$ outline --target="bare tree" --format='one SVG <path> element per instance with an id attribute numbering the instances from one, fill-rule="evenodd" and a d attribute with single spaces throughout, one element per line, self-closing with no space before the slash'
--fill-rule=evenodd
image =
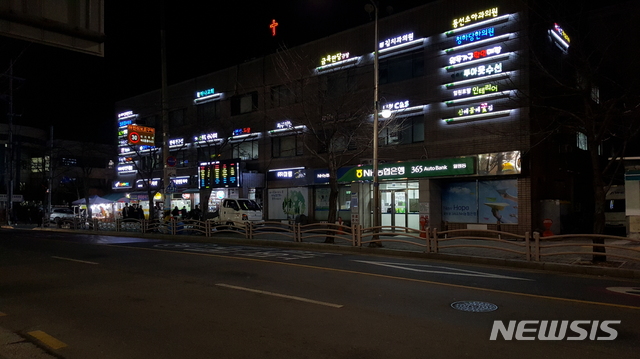
<path id="1" fill-rule="evenodd" d="M 628 4 L 614 9 L 602 9 L 596 13 L 576 13 L 576 9 L 572 8 L 573 17 L 566 17 L 562 27 L 549 28 L 550 40 L 559 43 L 554 53 L 540 46 L 531 52 L 532 62 L 532 78 L 537 77 L 545 90 L 532 95 L 532 106 L 538 109 L 544 121 L 540 122 L 540 138 L 546 138 L 545 134 L 554 133 L 574 134 L 582 139 L 588 153 L 593 190 L 593 234 L 604 234 L 606 193 L 616 177 L 620 178 L 622 159 L 626 154 L 630 144 L 637 140 L 640 130 L 638 105 L 640 101 L 640 77 L 633 61 L 620 61 L 620 57 L 633 58 L 632 53 L 637 53 L 640 46 L 636 37 L 627 35 L 639 20 L 637 5 Z M 553 31 L 564 40 L 564 44 L 552 39 Z M 593 261 L 606 261 L 605 255 L 595 255 Z M 594 246 L 594 252 L 605 253 L 603 246 Z M 594 244 L 604 245 L 604 238 L 594 239 Z M 633 6 L 637 11 L 632 11 L 624 6 Z M 552 26 L 553 22 L 549 21 L 547 26 Z"/>
<path id="2" fill-rule="evenodd" d="M 328 71 L 312 71 L 318 64 L 301 50 L 283 49 L 274 56 L 276 70 L 284 85 L 272 91 L 272 97 L 277 96 L 282 103 L 276 103 L 274 107 L 280 105 L 280 114 L 286 117 L 296 119 L 296 123 L 292 124 L 296 134 L 301 136 L 306 153 L 310 154 L 320 163 L 329 169 L 329 208 L 327 221 L 332 224 L 337 220 L 339 191 L 338 170 L 342 167 L 353 164 L 364 156 L 370 156 L 373 139 L 373 102 L 372 97 L 373 79 L 371 66 L 341 68 L 340 65 Z M 403 121 L 386 120 L 379 123 L 379 134 L 384 131 L 398 131 Z M 333 237 L 327 237 L 326 242 L 333 243 Z"/>

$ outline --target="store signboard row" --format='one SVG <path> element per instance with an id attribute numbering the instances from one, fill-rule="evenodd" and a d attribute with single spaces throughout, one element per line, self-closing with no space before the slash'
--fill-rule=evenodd
<path id="1" fill-rule="evenodd" d="M 433 160 L 426 160 L 389 164 L 380 164 L 378 167 L 378 175 L 380 179 L 409 178 L 434 177 L 442 176 L 471 175 L 476 173 L 475 161 L 475 157 L 462 157 L 458 158 L 449 158 Z M 346 174 L 339 178 L 339 182 L 348 182 L 373 180 L 373 170 L 371 165 L 351 168 Z"/>

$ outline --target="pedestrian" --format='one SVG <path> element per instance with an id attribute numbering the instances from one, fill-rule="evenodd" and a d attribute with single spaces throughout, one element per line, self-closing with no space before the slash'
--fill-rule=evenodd
<path id="1" fill-rule="evenodd" d="M 191 218 L 195 220 L 200 220 L 201 212 L 199 208 L 199 205 L 196 205 L 194 209 L 191 212 Z"/>
<path id="2" fill-rule="evenodd" d="M 182 219 L 187 219 L 188 217 L 188 211 L 186 207 L 187 206 L 183 206 L 183 208 L 181 210 L 181 215 Z"/>
<path id="3" fill-rule="evenodd" d="M 129 207 L 129 203 L 125 203 L 125 205 L 123 209 L 122 210 L 122 215 L 123 219 L 127 219 L 130 218 L 130 212 L 131 208 Z"/>
<path id="4" fill-rule="evenodd" d="M 180 215 L 180 211 L 178 207 L 176 206 L 175 206 L 171 213 L 173 217 L 178 217 Z"/>

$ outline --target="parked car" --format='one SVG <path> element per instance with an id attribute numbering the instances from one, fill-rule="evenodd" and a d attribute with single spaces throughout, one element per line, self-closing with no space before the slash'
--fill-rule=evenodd
<path id="1" fill-rule="evenodd" d="M 76 215 L 72 209 L 68 208 L 53 208 L 49 216 L 49 220 L 53 222 L 58 223 L 63 220 L 68 219 L 72 219 L 76 217 Z"/>
<path id="2" fill-rule="evenodd" d="M 245 198 L 234 199 L 226 198 L 222 200 L 222 206 L 215 212 L 210 220 L 217 224 L 221 224 L 241 226 L 248 222 L 255 224 L 264 224 L 262 208 L 253 200 Z"/>

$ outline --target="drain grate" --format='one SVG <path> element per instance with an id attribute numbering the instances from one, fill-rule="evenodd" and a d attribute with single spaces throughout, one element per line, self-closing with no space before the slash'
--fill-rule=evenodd
<path id="1" fill-rule="evenodd" d="M 469 312 L 489 312 L 494 311 L 498 309 L 497 305 L 491 303 L 476 301 L 459 301 L 451 304 L 451 307 L 458 310 Z"/>

